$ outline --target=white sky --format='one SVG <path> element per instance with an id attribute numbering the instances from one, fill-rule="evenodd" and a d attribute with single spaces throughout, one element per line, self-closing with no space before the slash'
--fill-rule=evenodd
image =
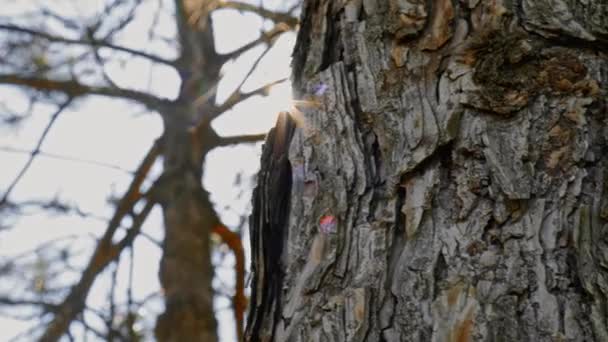
<path id="1" fill-rule="evenodd" d="M 44 152 L 116 165 L 127 170 L 133 170 L 152 143 L 162 132 L 161 121 L 157 115 L 143 112 L 143 108 L 128 102 L 98 97 L 86 97 L 61 115 L 41 148 Z M 110 217 L 113 208 L 106 201 L 108 194 L 121 195 L 130 181 L 130 175 L 122 171 L 83 163 L 52 159 L 42 155 L 37 157 L 29 171 L 14 190 L 10 199 L 17 201 L 58 197 L 64 201 L 76 204 L 83 210 L 104 217 Z M 207 157 L 204 184 L 226 223 L 233 228 L 247 209 L 250 199 L 249 178 L 259 168 L 260 144 L 218 149 Z M 100 236 L 105 230 L 105 222 L 73 216 L 66 217 L 43 214 L 23 216 L 12 230 L 0 232 L 0 258 L 20 254 L 46 241 L 69 235 Z M 214 122 L 217 133 L 228 135 L 265 132 L 273 125 L 278 112 L 291 107 L 291 89 L 287 83 L 274 88 L 269 97 L 251 99 Z M 123 65 L 117 64 L 106 70 L 115 81 L 122 86 L 145 90 L 167 98 L 175 97 L 179 87 L 178 78 L 174 71 L 162 66 L 151 68 L 149 64 L 133 57 Z M 214 16 L 217 49 L 221 52 L 230 51 L 257 37 L 261 20 L 253 14 L 243 15 L 233 11 L 221 11 Z M 147 239 L 140 237 L 135 241 L 135 298 L 141 299 L 160 288 L 157 277 L 160 249 Z M 295 35 L 285 33 L 244 90 L 250 90 L 269 81 L 290 76 L 290 57 Z M 42 105 L 17 131 L 0 127 L 0 146 L 28 150 L 32 149 L 55 108 Z M 138 20 L 129 26 L 118 43 L 171 57 L 172 51 L 165 46 L 146 44 L 138 37 L 146 33 L 158 1 L 144 1 L 137 15 Z M 235 86 L 261 49 L 256 49 L 243 58 L 229 64 L 223 71 L 225 76 L 219 87 L 219 101 Z M 27 159 L 28 155 L 0 151 L 0 194 L 4 191 Z M 71 2 L 66 0 L 26 1 L 0 0 L 0 17 L 20 12 L 29 5 L 40 3 L 56 5 Z M 101 275 L 88 297 L 88 306 L 101 307 L 107 304 L 109 277 Z M 0 340 L 4 341 L 30 327 L 32 323 L 0 318 Z M 232 311 L 224 310 L 218 314 L 219 331 L 222 342 L 235 340 Z M 156 208 L 142 229 L 147 234 L 160 240 L 163 234 L 160 209 Z M 27 105 L 17 91 L 3 85 L 0 89 L 0 101 L 16 109 Z M 91 238 L 78 240 L 81 257 L 75 259 L 80 266 L 87 261 L 94 242 Z M 163 15 L 156 30 L 168 36 L 175 31 L 171 18 Z M 16 296 L 24 281 L 0 279 L 0 292 L 10 288 Z M 123 254 L 119 275 L 119 289 L 126 287 L 128 258 Z M 99 7 L 99 0 L 78 1 L 81 13 Z M 226 283 L 233 284 L 232 270 L 220 269 L 217 274 Z M 162 308 L 157 306 L 152 312 L 142 312 L 148 324 L 153 324 L 157 312 Z M 235 188 L 234 183 L 237 173 L 244 173 L 244 185 Z M 88 313 L 86 317 L 93 324 L 95 317 Z M 119 290 L 116 295 L 124 299 L 125 292 Z M 217 306 L 228 306 L 229 302 L 222 300 Z M 66 282 L 76 281 L 76 272 Z"/>

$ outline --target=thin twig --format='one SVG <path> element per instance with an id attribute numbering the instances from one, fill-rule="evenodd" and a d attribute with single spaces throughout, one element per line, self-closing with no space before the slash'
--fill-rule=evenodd
<path id="1" fill-rule="evenodd" d="M 134 174 L 134 172 L 116 165 L 98 161 L 67 156 L 46 152 L 41 150 L 37 153 L 39 157 L 43 157 L 51 159 L 77 163 L 87 164 L 119 171 L 132 175 Z M 5 146 L 0 146 L 0 151 L 9 153 L 24 154 L 30 154 L 33 152 L 30 150 L 21 149 Z"/>
<path id="2" fill-rule="evenodd" d="M 226 54 L 221 55 L 221 59 L 228 60 L 237 57 L 241 55 L 245 52 L 263 43 L 271 43 L 278 36 L 283 33 L 291 30 L 291 28 L 284 24 L 277 24 L 274 28 L 268 31 L 261 33 L 260 37 L 244 45 L 237 49 Z"/>
<path id="3" fill-rule="evenodd" d="M 244 316 L 247 306 L 247 299 L 244 294 L 245 278 L 245 269 L 244 252 L 240 235 L 230 230 L 225 225 L 221 224 L 213 227 L 213 232 L 219 235 L 224 243 L 229 247 L 234 254 L 235 260 L 235 292 L 232 298 L 233 302 L 233 307 L 236 324 L 236 330 L 238 341 L 243 341 Z"/>
<path id="4" fill-rule="evenodd" d="M 12 209 L 18 212 L 27 215 L 22 208 L 27 207 L 37 207 L 42 210 L 52 211 L 63 214 L 74 214 L 82 218 L 86 218 L 104 222 L 108 221 L 107 217 L 100 216 L 90 212 L 87 212 L 75 205 L 60 202 L 58 198 L 46 201 L 44 200 L 30 200 L 19 202 L 6 201 L 5 206 Z"/>
<path id="5" fill-rule="evenodd" d="M 256 95 L 267 95 L 271 88 L 276 85 L 288 80 L 284 78 L 269 83 L 249 92 L 235 92 L 223 103 L 219 106 L 216 107 L 207 115 L 205 117 L 208 121 L 212 121 L 231 108 L 247 99 Z"/>
<path id="6" fill-rule="evenodd" d="M 118 275 L 118 271 L 120 260 L 120 254 L 116 260 L 113 264 L 114 268 L 112 269 L 111 282 L 109 291 L 108 296 L 109 306 L 109 310 L 108 314 L 105 318 L 105 321 L 108 333 L 107 340 L 109 341 L 113 341 L 115 337 L 114 324 L 116 313 L 116 307 L 115 298 L 117 281 Z"/>
<path id="7" fill-rule="evenodd" d="M 223 147 L 243 143 L 254 143 L 263 141 L 266 137 L 266 133 L 257 134 L 243 135 L 232 136 L 220 137 L 219 141 L 214 145 L 218 147 Z"/>
<path id="8" fill-rule="evenodd" d="M 75 80 L 57 80 L 35 77 L 30 77 L 17 74 L 0 74 L 0 83 L 13 85 L 24 86 L 41 91 L 55 91 L 62 92 L 71 97 L 75 97 L 89 95 L 99 95 L 133 100 L 141 103 L 152 109 L 156 109 L 167 101 L 150 94 L 130 89 L 98 86 L 82 84 Z"/>
<path id="9" fill-rule="evenodd" d="M 156 203 L 150 199 L 146 204 L 142 211 L 134 217 L 133 224 L 123 239 L 114 245 L 111 240 L 103 239 L 99 242 L 87 266 L 83 271 L 80 281 L 73 287 L 68 295 L 63 302 L 59 305 L 56 313 L 52 321 L 48 324 L 44 333 L 39 340 L 41 342 L 55 342 L 66 333 L 72 321 L 81 313 L 85 306 L 87 296 L 97 276 L 112 262 L 116 260 L 124 249 L 132 244 L 135 238 L 138 234 L 145 220 Z"/>
<path id="10" fill-rule="evenodd" d="M 132 212 L 134 207 L 142 197 L 140 188 L 160 152 L 161 141 L 157 140 L 139 166 L 129 188 L 118 204 L 115 212 L 87 265 L 81 274 L 81 277 L 77 284 L 73 286 L 70 292 L 59 306 L 57 312 L 52 321 L 48 324 L 40 342 L 54 342 L 64 335 L 73 320 L 81 313 L 85 306 L 87 296 L 96 278 L 111 262 L 115 260 L 126 247 L 130 246 L 135 238 L 139 233 L 145 220 L 155 204 L 154 199 L 148 198 L 146 204 L 139 214 L 133 215 L 133 223 L 123 239 L 117 243 L 112 242 L 115 233 L 124 217 Z"/>
<path id="11" fill-rule="evenodd" d="M 135 320 L 135 313 L 136 311 L 134 307 L 133 292 L 134 265 L 134 253 L 133 246 L 130 246 L 129 251 L 129 271 L 127 290 L 127 316 L 126 323 L 128 332 L 129 340 L 132 341 L 136 341 L 136 333 L 134 328 Z"/>
<path id="12" fill-rule="evenodd" d="M 269 19 L 275 22 L 280 23 L 284 23 L 295 29 L 298 24 L 299 20 L 288 12 L 278 12 L 266 9 L 262 7 L 247 3 L 236 1 L 220 1 L 217 6 L 217 8 L 221 8 L 234 9 L 240 11 L 245 11 L 254 13 L 264 18 Z"/>
<path id="13" fill-rule="evenodd" d="M 113 44 L 108 42 L 96 40 L 83 40 L 71 39 L 63 37 L 54 36 L 48 33 L 36 31 L 31 29 L 14 25 L 0 24 L 0 30 L 24 33 L 29 35 L 48 40 L 48 41 L 69 44 L 82 45 L 94 47 L 102 47 L 131 54 L 132 55 L 148 59 L 154 62 L 171 66 L 175 66 L 175 62 L 170 60 L 165 59 L 159 56 L 153 55 L 137 50 Z"/>
<path id="14" fill-rule="evenodd" d="M 42 134 L 38 140 L 37 144 L 33 151 L 30 153 L 30 157 L 18 174 L 8 187 L 3 196 L 0 200 L 0 206 L 4 205 L 7 201 L 11 193 L 14 188 L 19 182 L 28 170 L 31 165 L 38 154 L 42 145 L 45 140 L 47 135 L 59 116 L 63 111 L 71 102 L 73 98 L 69 98 L 65 101 L 64 101 L 52 115 L 49 121 Z"/>

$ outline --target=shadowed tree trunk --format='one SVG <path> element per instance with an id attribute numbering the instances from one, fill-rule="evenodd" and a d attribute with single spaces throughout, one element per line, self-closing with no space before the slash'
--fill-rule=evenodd
<path id="1" fill-rule="evenodd" d="M 254 282 L 247 338 L 255 341 L 608 341 L 608 178 L 606 96 L 608 81 L 608 6 L 604 1 L 534 0 L 451 1 L 385 0 L 342 1 L 306 0 L 293 62 L 294 90 L 301 110 L 292 113 L 298 124 L 288 149 L 291 186 L 267 180 L 271 165 L 279 165 L 272 156 L 278 138 L 271 134 L 263 158 L 252 220 Z M 289 205 L 285 220 L 272 224 L 287 196 Z M 279 261 L 267 257 L 282 250 Z M 275 294 L 258 289 L 280 288 Z M 278 264 L 277 276 L 267 273 Z"/>
<path id="2" fill-rule="evenodd" d="M 165 312 L 158 318 L 155 331 L 156 337 L 159 341 L 216 341 L 216 324 L 213 309 L 213 291 L 211 284 L 213 273 L 210 257 L 210 233 L 214 226 L 220 224 L 207 193 L 201 186 L 202 170 L 204 155 L 199 143 L 192 143 L 193 136 L 187 132 L 192 123 L 187 121 L 179 122 L 180 113 L 173 113 L 165 123 L 165 132 L 163 136 L 165 140 L 164 173 L 160 181 L 162 191 L 160 195 L 165 227 L 165 237 L 159 275 L 165 298 Z"/>
<path id="3" fill-rule="evenodd" d="M 159 201 L 163 209 L 165 232 L 159 275 L 165 298 L 165 312 L 158 318 L 155 329 L 155 335 L 158 341 L 167 342 L 190 341 L 217 341 L 215 314 L 213 310 L 213 290 L 211 284 L 213 272 L 210 256 L 210 233 L 215 226 L 220 224 L 201 182 L 205 156 L 211 146 L 209 131 L 209 119 L 201 119 L 202 115 L 210 115 L 197 105 L 197 99 L 203 94 L 211 94 L 209 101 L 213 104 L 215 97 L 212 81 L 218 79 L 222 60 L 215 50 L 212 26 L 210 20 L 191 23 L 187 22 L 192 16 L 186 2 L 176 1 L 177 21 L 181 46 L 181 55 L 178 61 L 182 83 L 177 105 L 160 112 L 164 122 L 163 149 L 164 172 L 159 181 Z"/>

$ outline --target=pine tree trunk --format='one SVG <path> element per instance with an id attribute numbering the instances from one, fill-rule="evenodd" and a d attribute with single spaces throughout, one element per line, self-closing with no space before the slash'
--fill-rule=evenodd
<path id="1" fill-rule="evenodd" d="M 280 240 L 259 215 L 275 217 L 260 208 L 273 208 L 273 183 L 261 177 L 252 222 L 252 237 L 281 244 L 280 276 L 270 277 L 263 257 L 254 258 L 254 288 L 261 289 L 280 278 L 279 293 L 269 301 L 254 292 L 248 326 L 248 340 L 259 341 L 608 341 L 608 177 L 606 95 L 608 80 L 608 5 L 602 0 L 436 0 L 352 0 L 348 1 L 306 0 L 293 65 L 296 97 L 301 105 L 288 153 L 292 174 L 291 186 L 281 190 L 289 196 L 289 209 Z M 275 246 L 258 242 L 253 248 L 254 257 L 271 253 Z M 262 176 L 270 163 L 266 157 Z"/>
<path id="2" fill-rule="evenodd" d="M 213 28 L 209 13 L 199 13 L 200 18 L 205 18 L 206 24 L 189 20 L 194 17 L 192 10 L 203 3 L 176 0 L 176 17 L 181 50 L 178 62 L 181 80 L 179 97 L 165 108 L 158 109 L 164 121 L 163 146 L 163 173 L 157 187 L 161 189 L 158 197 L 163 210 L 165 234 L 162 247 L 163 252 L 160 264 L 159 277 L 165 301 L 165 311 L 158 317 L 155 328 L 155 339 L 160 342 L 217 342 L 217 324 L 213 305 L 214 293 L 212 286 L 213 273 L 210 238 L 213 228 L 221 224 L 207 193 L 201 184 L 206 154 L 217 145 L 217 137 L 208 120 L 201 124 L 201 113 L 208 114 L 199 102 L 202 94 L 210 94 L 209 103 L 215 103 L 214 80 L 220 80 L 221 59 L 215 50 Z"/>
<path id="3" fill-rule="evenodd" d="M 191 140 L 196 137 L 189 133 L 190 121 L 182 112 L 175 111 L 165 117 L 165 131 L 163 138 L 164 173 L 159 181 L 160 194 L 158 196 L 163 209 L 165 232 L 159 276 L 165 299 L 165 312 L 158 317 L 155 329 L 155 338 L 161 342 L 201 341 L 212 342 L 217 341 L 215 314 L 213 310 L 213 290 L 211 286 L 213 277 L 210 247 L 210 233 L 218 221 L 207 193 L 201 185 L 203 162 L 206 150 L 198 148 L 205 145 Z"/>

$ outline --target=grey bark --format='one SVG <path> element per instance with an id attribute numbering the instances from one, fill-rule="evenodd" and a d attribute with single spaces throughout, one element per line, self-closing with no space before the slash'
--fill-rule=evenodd
<path id="1" fill-rule="evenodd" d="M 348 1 L 306 0 L 293 63 L 296 98 L 304 105 L 292 114 L 300 124 L 290 144 L 289 159 L 293 171 L 288 222 L 283 227 L 286 234 L 281 260 L 284 275 L 279 304 L 264 317 L 272 322 L 250 336 L 249 340 L 309 341 L 608 341 L 608 178 L 606 96 L 608 81 L 608 4 L 600 0 L 501 0 L 483 1 L 352 0 Z M 327 216 L 336 218 L 336 225 L 320 225 Z M 253 304 L 251 317 L 263 317 Z M 263 267 L 257 259 L 253 266 Z"/>

